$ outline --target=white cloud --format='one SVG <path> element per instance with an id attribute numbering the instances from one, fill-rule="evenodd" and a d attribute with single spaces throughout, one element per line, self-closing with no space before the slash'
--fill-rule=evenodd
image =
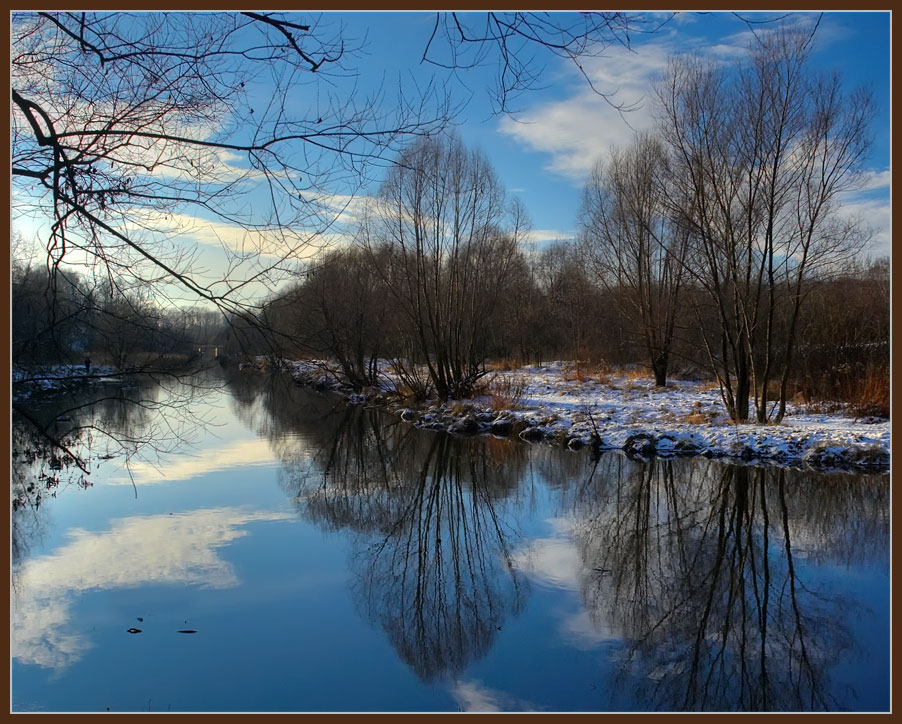
<path id="1" fill-rule="evenodd" d="M 756 25 L 754 32 L 737 21 L 741 29 L 713 44 L 703 37 L 690 35 L 683 29 L 694 16 L 684 13 L 678 23 L 665 25 L 653 41 L 633 44 L 631 49 L 613 45 L 600 56 L 581 60 L 586 76 L 597 90 L 610 95 L 610 103 L 593 91 L 578 73 L 559 71 L 554 84 L 569 86 L 573 91 L 564 99 L 537 104 L 514 120 L 504 116 L 499 123 L 499 132 L 512 137 L 528 149 L 549 155 L 546 169 L 581 186 L 598 159 L 607 155 L 611 147 L 620 147 L 629 143 L 636 132 L 652 127 L 653 88 L 655 81 L 666 68 L 670 56 L 694 51 L 718 63 L 731 63 L 746 55 L 755 37 L 775 31 L 776 27 Z M 799 13 L 791 15 L 785 23 L 809 27 L 815 15 Z M 817 40 L 822 46 L 834 39 L 834 32 L 821 29 Z"/>
<path id="2" fill-rule="evenodd" d="M 572 537 L 579 524 L 571 518 L 555 518 L 545 521 L 551 524 L 553 537 L 534 540 L 530 545 L 513 556 L 513 564 L 537 582 L 551 587 L 578 593 L 582 591 L 588 572 Z M 602 612 L 598 606 L 594 607 L 593 616 L 581 602 L 576 612 L 559 611 L 559 630 L 561 638 L 575 648 L 582 650 L 590 650 L 607 641 L 620 640 L 611 622 L 598 620 Z"/>
<path id="3" fill-rule="evenodd" d="M 66 630 L 71 616 L 70 608 L 77 597 L 89 591 L 129 588 L 143 585 L 176 583 L 203 587 L 226 588 L 237 586 L 239 581 L 232 565 L 221 557 L 217 550 L 248 534 L 242 527 L 253 521 L 275 521 L 292 519 L 288 513 L 219 508 L 179 514 L 135 517 L 114 521 L 110 530 L 99 533 L 76 529 L 70 532 L 68 542 L 51 554 L 31 559 L 20 569 L 11 603 L 10 655 L 21 662 L 51 668 L 62 668 L 78 660 L 93 644 L 80 633 Z"/>
<path id="4" fill-rule="evenodd" d="M 585 72 L 597 89 L 616 92 L 609 102 L 588 88 L 584 79 L 578 79 L 575 92 L 568 98 L 538 105 L 522 114 L 517 121 L 507 117 L 502 118 L 499 128 L 501 132 L 514 138 L 531 150 L 549 154 L 548 170 L 581 184 L 598 158 L 608 153 L 610 147 L 628 144 L 635 132 L 651 127 L 650 95 L 655 77 L 666 67 L 667 59 L 673 49 L 668 43 L 643 44 L 636 53 L 618 46 L 608 50 L 603 57 L 588 59 L 584 65 Z M 632 110 L 619 111 L 612 103 Z"/>
<path id="5" fill-rule="evenodd" d="M 560 627 L 562 638 L 575 648 L 582 650 L 591 650 L 608 641 L 619 641 L 620 637 L 616 633 L 611 625 L 606 622 L 600 622 L 591 616 L 588 610 L 582 608 L 577 612 L 563 618 Z M 596 616 L 600 612 L 596 611 Z"/>
<path id="6" fill-rule="evenodd" d="M 862 220 L 869 226 L 873 233 L 871 243 L 862 251 L 874 257 L 890 256 L 892 241 L 892 208 L 891 201 L 887 198 L 870 198 L 862 194 L 850 194 L 838 209 L 838 214 L 842 217 L 850 219 L 858 218 Z"/>
<path id="7" fill-rule="evenodd" d="M 548 521 L 552 526 L 555 537 L 537 539 L 513 555 L 513 564 L 536 581 L 552 587 L 576 591 L 580 590 L 584 574 L 584 568 L 578 552 L 570 537 L 572 522 L 566 519 L 556 518 Z"/>
<path id="8" fill-rule="evenodd" d="M 575 232 L 571 230 L 545 229 L 532 229 L 523 237 L 523 243 L 533 245 L 538 245 L 547 242 L 553 242 L 559 240 L 572 240 L 575 236 Z"/>
<path id="9" fill-rule="evenodd" d="M 889 190 L 892 182 L 892 173 L 890 169 L 882 171 L 871 170 L 864 172 L 861 191 Z"/>
<path id="10" fill-rule="evenodd" d="M 486 687 L 479 681 L 455 681 L 451 688 L 451 693 L 460 710 L 464 712 L 492 712 L 515 711 L 535 711 L 535 707 L 528 702 L 517 699 L 503 692 Z"/>
<path id="11" fill-rule="evenodd" d="M 165 213 L 146 208 L 133 211 L 125 226 L 125 230 L 146 230 L 169 237 L 188 237 L 195 242 L 220 249 L 232 257 L 277 260 L 288 258 L 305 259 L 314 256 L 330 243 L 336 242 L 340 235 L 301 231 L 283 227 L 261 228 L 248 228 L 240 224 L 209 220 L 177 212 Z"/>
<path id="12" fill-rule="evenodd" d="M 129 463 L 130 477 L 123 467 L 122 475 L 108 475 L 108 482 L 132 485 L 132 479 L 136 485 L 182 481 L 218 470 L 270 464 L 273 459 L 269 444 L 263 439 L 233 441 L 217 447 L 206 447 L 196 454 L 186 453 L 154 464 L 141 461 L 133 461 Z"/>

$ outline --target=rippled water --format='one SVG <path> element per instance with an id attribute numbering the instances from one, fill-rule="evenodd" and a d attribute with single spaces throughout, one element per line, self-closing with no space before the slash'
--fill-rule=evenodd
<path id="1" fill-rule="evenodd" d="M 56 473 L 34 453 L 44 444 L 14 417 L 11 625 L 13 711 L 372 711 L 889 710 L 889 476 L 832 474 L 728 465 L 703 459 L 637 461 L 487 437 L 457 437 L 421 431 L 374 410 L 346 406 L 339 398 L 298 389 L 281 377 L 232 376 L 124 389 L 111 386 L 34 405 L 31 415 L 56 422 L 55 431 L 91 461 L 88 477 L 71 465 Z"/>

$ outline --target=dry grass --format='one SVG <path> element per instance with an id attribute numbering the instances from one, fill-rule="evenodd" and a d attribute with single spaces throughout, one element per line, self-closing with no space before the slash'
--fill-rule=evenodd
<path id="1" fill-rule="evenodd" d="M 651 375 L 647 370 L 640 368 L 631 368 L 623 372 L 626 378 L 630 382 L 634 382 L 640 380 L 644 380 L 651 379 Z"/>
<path id="2" fill-rule="evenodd" d="M 701 401 L 696 401 L 692 406 L 691 411 L 686 415 L 676 421 L 693 425 L 704 425 L 716 423 L 722 419 L 722 415 L 718 408 L 714 407 L 705 408 Z"/>
<path id="3" fill-rule="evenodd" d="M 574 362 L 566 366 L 562 371 L 562 379 L 565 381 L 576 381 L 580 382 L 597 381 L 604 383 L 608 382 L 613 371 L 611 367 L 605 362 Z"/>
<path id="4" fill-rule="evenodd" d="M 683 418 L 682 422 L 693 425 L 702 425 L 709 424 L 717 420 L 719 416 L 716 412 L 710 411 L 702 411 L 698 410 L 690 413 Z"/>
<path id="5" fill-rule="evenodd" d="M 800 405 L 806 414 L 832 414 L 845 411 L 848 406 L 843 402 L 818 400 L 809 402 L 802 399 Z"/>
<path id="6" fill-rule="evenodd" d="M 576 363 L 575 365 L 566 367 L 562 370 L 562 374 L 561 376 L 564 381 L 571 382 L 573 381 L 584 382 L 590 379 L 590 373 L 587 365 L 583 365 Z"/>
<path id="7" fill-rule="evenodd" d="M 488 362 L 486 368 L 492 371 L 511 371 L 521 369 L 526 366 L 526 362 L 518 356 L 510 356 L 508 357 Z"/>
<path id="8" fill-rule="evenodd" d="M 522 405 L 522 399 L 527 387 L 526 379 L 519 375 L 509 375 L 499 376 L 495 375 L 486 386 L 486 391 L 490 398 L 490 405 L 492 409 L 498 411 L 519 409 Z"/>
<path id="9" fill-rule="evenodd" d="M 842 390 L 843 397 L 849 402 L 851 412 L 858 416 L 865 416 L 890 417 L 890 378 L 888 369 L 883 369 L 872 366 L 868 368 L 863 376 L 846 380 Z"/>
<path id="10" fill-rule="evenodd" d="M 603 364 L 598 366 L 594 374 L 594 379 L 600 383 L 616 389 L 636 390 L 635 389 L 644 388 L 643 383 L 651 379 L 651 374 L 647 369 L 633 367 L 626 369 L 613 367 L 609 365 Z"/>
<path id="11" fill-rule="evenodd" d="M 864 365 L 845 365 L 832 369 L 829 373 L 814 379 L 808 379 L 799 384 L 793 399 L 802 406 L 806 412 L 818 414 L 829 414 L 844 410 L 854 416 L 890 418 L 890 370 L 887 364 L 871 363 Z"/>

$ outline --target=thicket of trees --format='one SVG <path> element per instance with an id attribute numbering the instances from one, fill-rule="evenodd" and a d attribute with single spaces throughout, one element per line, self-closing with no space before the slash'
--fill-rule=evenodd
<path id="1" fill-rule="evenodd" d="M 644 333 L 649 361 L 659 384 L 664 384 L 677 314 L 693 313 L 710 371 L 718 382 L 731 419 L 780 422 L 785 413 L 803 305 L 808 295 L 862 251 L 868 238 L 867 228 L 841 214 L 840 198 L 860 182 L 861 163 L 872 140 L 868 126 L 874 107 L 866 91 L 844 92 L 838 75 L 815 74 L 808 65 L 812 34 L 782 29 L 758 37 L 747 61 L 730 68 L 694 57 L 675 57 L 656 88 L 658 122 L 652 135 L 641 137 L 630 148 L 614 152 L 608 164 L 598 168 L 586 188 L 582 233 L 604 283 L 627 292 L 624 311 Z"/>
<path id="2" fill-rule="evenodd" d="M 751 397 L 757 422 L 780 421 L 784 414 L 800 312 L 809 289 L 807 279 L 835 272 L 838 266 L 860 252 L 867 237 L 860 225 L 843 217 L 838 205 L 842 193 L 855 188 L 860 179 L 861 163 L 872 139 L 868 125 L 874 110 L 870 96 L 864 91 L 844 92 L 838 75 L 817 74 L 807 67 L 812 35 L 785 30 L 764 35 L 753 48 L 750 60 L 731 72 L 694 59 L 674 59 L 659 88 L 660 132 L 677 167 L 680 195 L 672 204 L 679 221 L 687 226 L 690 239 L 687 271 L 720 322 L 714 335 L 703 335 L 710 366 L 720 384 L 723 398 L 733 420 L 748 419 Z"/>
<path id="3" fill-rule="evenodd" d="M 503 192 L 485 158 L 463 148 L 458 139 L 419 141 L 400 154 L 359 232 L 356 248 L 331 253 L 316 276 L 271 305 L 318 310 L 284 331 L 285 337 L 330 339 L 321 348 L 339 360 L 349 382 L 361 386 L 375 382 L 375 358 L 386 356 L 417 396 L 460 397 L 470 394 L 490 357 L 595 359 L 613 363 L 640 362 L 664 385 L 676 359 L 680 368 L 704 371 L 717 381 L 729 416 L 735 421 L 780 422 L 788 399 L 799 393 L 855 396 L 853 379 L 885 379 L 888 369 L 888 294 L 872 292 L 888 281 L 885 261 L 864 268 L 858 259 L 868 241 L 868 228 L 842 214 L 841 194 L 855 188 L 869 143 L 870 97 L 864 91 L 844 92 L 837 76 L 817 75 L 806 66 L 812 36 L 784 29 L 763 35 L 744 63 L 728 68 L 695 58 L 674 58 L 657 87 L 658 126 L 597 165 L 585 188 L 579 243 L 560 243 L 530 254 L 516 243 L 524 225 L 522 211 L 505 207 Z M 823 308 L 825 300 L 851 296 L 843 315 Z"/>
<path id="4" fill-rule="evenodd" d="M 446 399 L 471 395 L 490 359 L 540 360 L 552 357 L 648 367 L 662 386 L 671 374 L 708 372 L 718 383 L 733 420 L 780 421 L 789 398 L 800 391 L 850 395 L 850 381 L 887 368 L 887 265 L 855 266 L 868 232 L 841 213 L 842 194 L 855 188 L 870 141 L 871 99 L 865 91 L 845 92 L 837 75 L 816 75 L 807 64 L 813 35 L 778 27 L 759 34 L 747 60 L 734 66 L 675 57 L 656 89 L 657 126 L 597 166 L 585 188 L 579 243 L 561 242 L 530 252 L 520 243 L 528 226 L 525 212 L 507 198 L 486 156 L 441 131 L 452 113 L 449 98 L 432 87 L 412 98 L 400 97 L 387 115 L 379 98 L 357 105 L 337 91 L 323 112 L 289 100 L 328 67 L 342 73 L 349 47 L 291 16 L 248 12 L 204 15 L 27 13 L 13 16 L 12 167 L 16 201 L 51 220 L 41 260 L 13 263 L 13 359 L 21 364 L 80 360 L 82 354 L 101 354 L 120 367 L 140 353 L 183 354 L 203 342 L 222 342 L 232 354 L 304 355 L 334 359 L 348 382 L 361 389 L 377 382 L 377 360 L 388 358 L 413 395 Z M 536 80 L 532 49 L 575 60 L 627 39 L 635 19 L 621 14 L 581 13 L 569 26 L 532 13 L 489 13 L 478 33 L 472 17 L 439 16 L 424 59 L 451 69 L 496 61 L 498 111 Z M 249 278 L 272 289 L 334 222 L 333 184 L 357 191 L 392 158 L 350 245 L 325 249 L 293 286 L 265 300 L 247 298 Z M 229 267 L 219 280 L 203 279 L 195 259 L 160 233 L 159 220 L 194 213 L 247 231 L 247 247 L 226 249 Z M 253 97 L 253 79 L 270 71 L 277 80 L 273 102 Z M 172 286 L 176 284 L 217 312 L 185 311 Z M 263 188 L 272 204 L 247 203 Z M 847 299 L 841 312 L 822 300 Z"/>
<path id="5" fill-rule="evenodd" d="M 687 225 L 671 205 L 681 192 L 679 180 L 671 167 L 667 148 L 656 137 L 642 134 L 628 149 L 613 149 L 609 162 L 598 162 L 584 191 L 582 229 L 582 242 L 595 279 L 608 291 L 619 312 L 641 335 L 646 357 L 659 387 L 666 384 L 678 316 L 682 313 L 680 294 L 686 272 L 690 233 Z"/>

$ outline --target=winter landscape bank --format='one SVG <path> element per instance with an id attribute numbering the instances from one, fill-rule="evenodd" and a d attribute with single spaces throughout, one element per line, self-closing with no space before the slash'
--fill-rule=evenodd
<path id="1" fill-rule="evenodd" d="M 341 383 L 339 373 L 325 362 L 295 361 L 282 363 L 297 384 L 344 393 L 349 404 L 367 404 L 386 409 L 415 427 L 459 434 L 487 434 L 562 445 L 570 449 L 622 450 L 640 456 L 701 455 L 757 463 L 821 469 L 887 469 L 890 464 L 891 437 L 890 422 L 886 418 L 853 416 L 841 403 L 791 403 L 781 424 L 734 424 L 727 418 L 716 383 L 672 379 L 665 388 L 656 387 L 652 378 L 633 371 L 600 372 L 577 368 L 573 363 L 557 361 L 513 370 L 497 370 L 486 375 L 481 394 L 471 399 L 414 403 L 398 393 L 397 382 L 385 364 L 380 386 L 360 393 Z M 122 374 L 105 367 L 96 367 L 89 373 L 74 376 L 72 367 L 63 366 L 30 376 L 19 370 L 14 398 L 24 400 L 38 393 L 78 384 L 123 383 Z M 268 371 L 272 366 L 263 358 L 240 365 L 248 375 Z"/>
<path id="2" fill-rule="evenodd" d="M 849 468 L 885 469 L 890 464 L 891 434 L 888 419 L 851 416 L 841 404 L 790 404 L 783 422 L 776 425 L 734 424 L 726 417 L 717 384 L 674 380 L 663 388 L 655 387 L 653 379 L 630 372 L 581 373 L 573 364 L 559 361 L 513 370 L 493 372 L 486 376 L 485 393 L 472 399 L 442 403 L 431 401 L 414 405 L 395 394 L 395 381 L 387 369 L 382 387 L 362 394 L 345 389 L 324 363 L 292 361 L 288 366 L 297 383 L 344 391 L 351 404 L 375 404 L 386 408 L 417 427 L 463 434 L 488 434 L 561 444 L 573 450 L 592 445 L 598 450 L 621 449 L 641 456 L 694 455 L 731 458 L 752 463 L 813 467 L 818 469 Z"/>

